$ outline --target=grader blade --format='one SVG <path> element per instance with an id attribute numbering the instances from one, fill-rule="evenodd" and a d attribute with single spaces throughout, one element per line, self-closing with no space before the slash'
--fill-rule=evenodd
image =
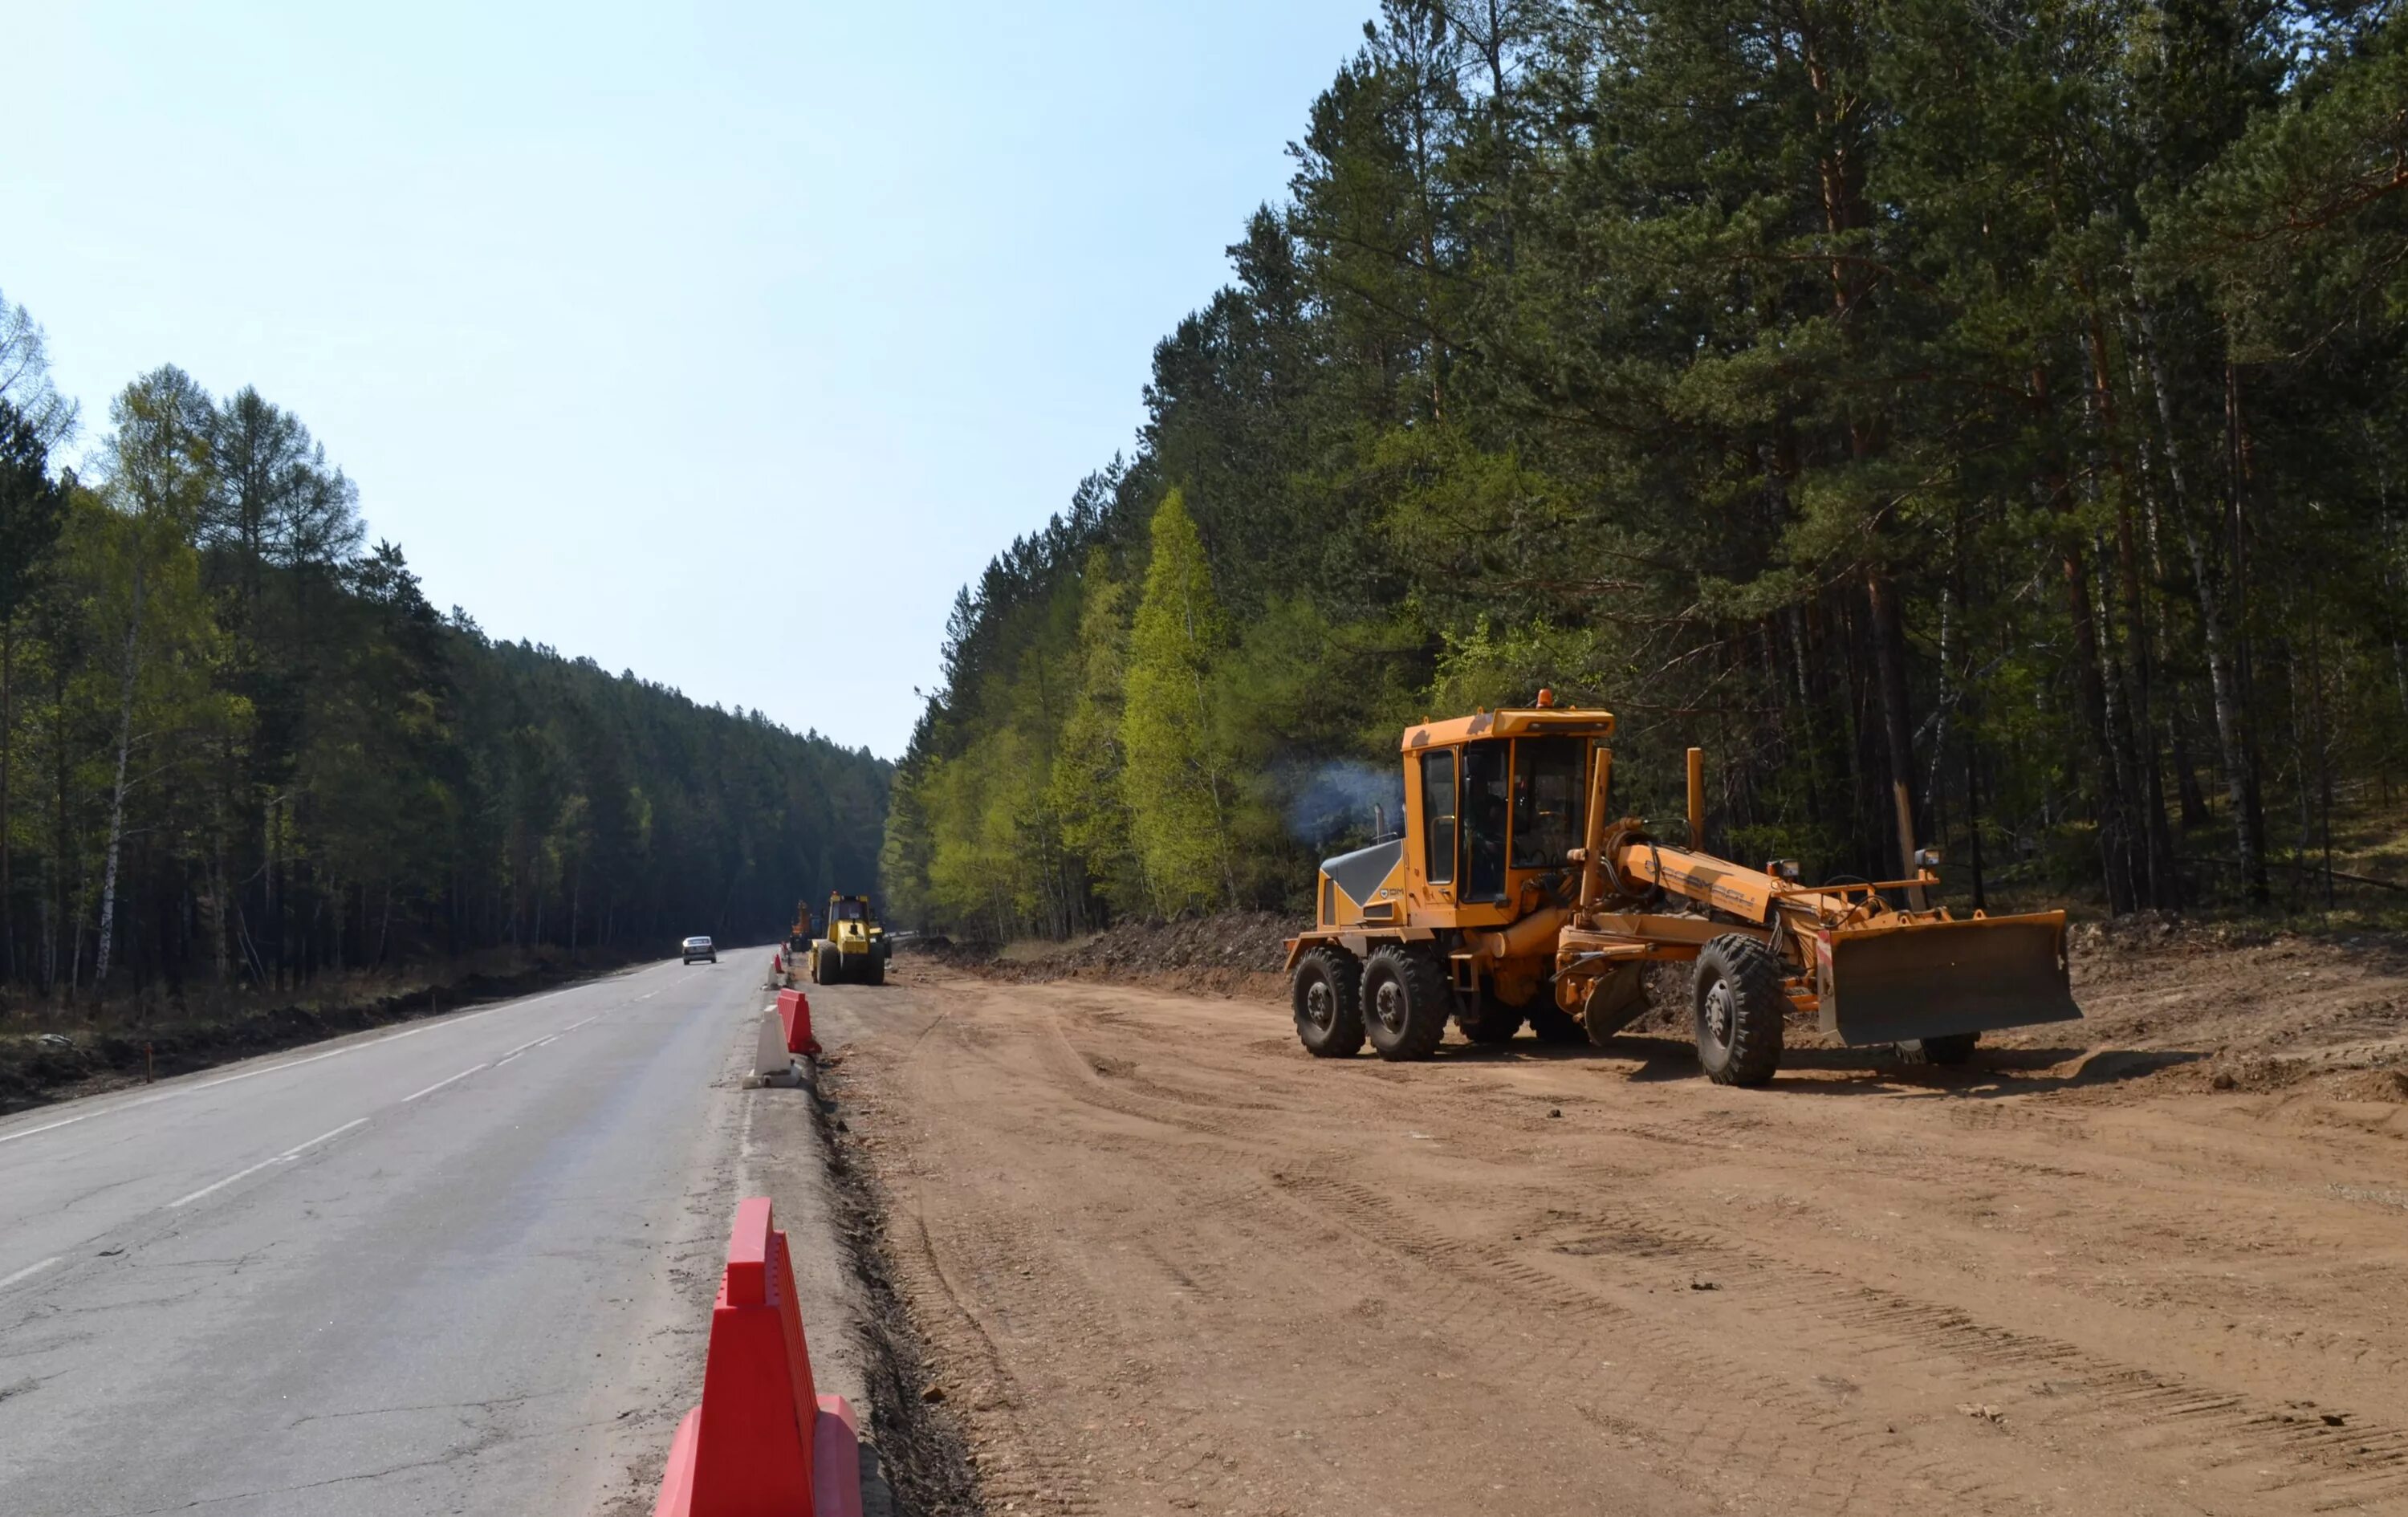
<path id="1" fill-rule="evenodd" d="M 1888 1043 L 2078 1019 L 2081 1014 L 2071 994 L 2066 957 L 2064 913 L 2053 912 L 1958 921 L 1884 922 L 1833 931 L 1822 942 L 1827 954 L 1820 973 L 1821 1026 L 1852 1046 Z"/>

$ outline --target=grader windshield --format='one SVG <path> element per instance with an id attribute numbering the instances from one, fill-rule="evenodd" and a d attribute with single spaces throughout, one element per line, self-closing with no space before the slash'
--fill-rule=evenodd
<path id="1" fill-rule="evenodd" d="M 1583 738 L 1565 737 L 1516 738 L 1512 775 L 1512 864 L 1514 868 L 1557 868 L 1563 866 L 1567 853 L 1582 842 L 1583 806 L 1587 787 L 1586 756 L 1593 744 Z"/>

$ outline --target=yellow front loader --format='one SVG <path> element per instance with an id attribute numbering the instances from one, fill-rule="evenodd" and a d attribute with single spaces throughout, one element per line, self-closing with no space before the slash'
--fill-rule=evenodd
<path id="1" fill-rule="evenodd" d="M 1718 1083 L 1761 1085 L 1778 1069 L 1788 1016 L 1811 1017 L 1849 1046 L 1893 1045 L 1908 1062 L 1963 1063 L 1982 1031 L 2078 1018 L 2068 978 L 2064 912 L 1960 918 L 1925 904 L 1939 858 L 1919 851 L 1914 880 L 1805 887 L 1788 860 L 1754 869 L 1704 854 L 1701 753 L 1689 750 L 1687 849 L 1660 842 L 1638 818 L 1611 819 L 1612 714 L 1558 708 L 1542 690 L 1535 706 L 1418 725 L 1403 734 L 1404 832 L 1322 865 L 1313 928 L 1286 942 L 1296 1023 L 1303 1045 L 1316 1056 L 1351 1056 L 1368 1040 L 1383 1059 L 1427 1058 L 1452 1018 L 1472 1042 L 1501 1043 L 1527 1025 L 1543 1039 L 1604 1041 L 1646 1010 L 1645 968 L 1654 962 L 1695 961 L 1689 1005 L 1701 1065 Z"/>
<path id="2" fill-rule="evenodd" d="M 830 894 L 825 923 L 826 936 L 812 941 L 810 976 L 814 983 L 857 982 L 882 985 L 891 946 L 867 895 Z"/>

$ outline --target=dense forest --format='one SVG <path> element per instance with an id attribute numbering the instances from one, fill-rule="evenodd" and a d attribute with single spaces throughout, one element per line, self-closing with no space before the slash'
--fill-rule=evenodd
<path id="1" fill-rule="evenodd" d="M 676 691 L 538 647 L 489 640 L 465 612 L 437 613 L 395 545 L 366 542 L 356 490 L 296 417 L 247 388 L 220 400 L 173 366 L 140 377 L 120 393 L 81 475 L 57 461 L 81 419 L 50 379 L 42 331 L 24 308 L 0 300 L 0 981 L 17 1001 L 219 987 L 293 988 L 325 971 L 449 960 L 493 947 L 617 950 L 657 956 L 692 931 L 739 940 L 778 937 L 796 900 L 864 879 L 875 866 L 889 773 L 885 763 L 745 712 L 699 707 Z"/>
<path id="2" fill-rule="evenodd" d="M 1905 834 L 1950 850 L 1953 901 L 2064 894 L 2111 909 L 2322 905 L 2336 887 L 2335 836 L 2388 806 L 2408 733 L 2408 21 L 2392 0 L 1387 0 L 1304 122 L 1287 201 L 1254 215 L 1230 250 L 1235 279 L 1156 346 L 1141 438 L 960 595 L 942 673 L 896 777 L 883 879 L 907 914 L 982 934 L 1065 933 L 1119 915 L 1306 901 L 1315 855 L 1367 831 L 1406 721 L 1557 694 L 1617 711 L 1623 809 L 1674 817 L 1681 747 L 1709 750 L 1713 841 L 1742 858 L 1799 856 L 1813 873 L 1895 877 Z"/>

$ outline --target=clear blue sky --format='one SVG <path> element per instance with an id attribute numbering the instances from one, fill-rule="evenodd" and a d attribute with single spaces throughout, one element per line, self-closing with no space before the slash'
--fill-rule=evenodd
<path id="1" fill-rule="evenodd" d="M 83 402 L 85 447 L 106 431 L 108 398 L 138 372 L 172 361 L 221 394 L 249 383 L 300 415 L 359 484 L 371 533 L 401 542 L 437 607 L 463 606 L 495 637 L 528 638 L 892 756 L 907 739 L 955 590 L 1133 438 L 1153 344 L 1228 277 L 1223 252 L 1256 203 L 1281 198 L 1311 100 L 1356 45 L 1373 0 L 673 6 L 37 5 L 7 6 L 8 145 L 0 154 L 0 288 L 47 327 L 59 386 Z"/>

